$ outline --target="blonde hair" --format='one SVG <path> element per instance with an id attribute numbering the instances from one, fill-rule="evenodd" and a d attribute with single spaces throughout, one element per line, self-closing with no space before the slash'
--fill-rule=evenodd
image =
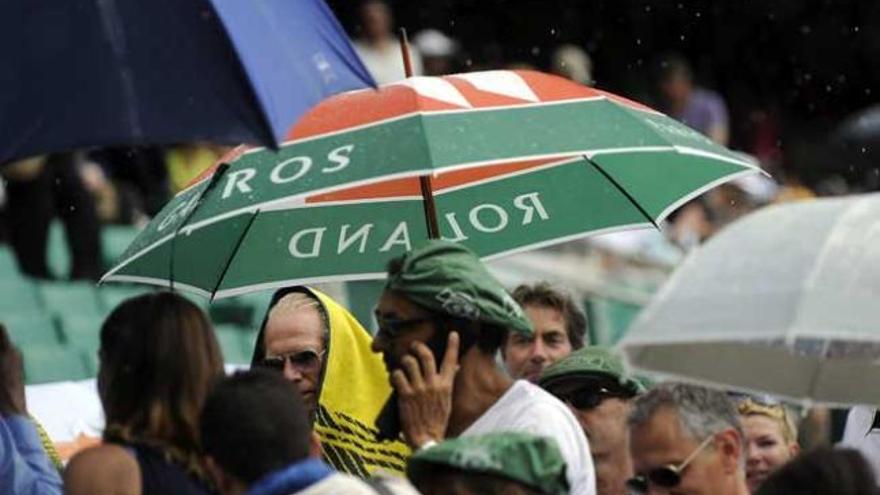
<path id="1" fill-rule="evenodd" d="M 776 422 L 779 426 L 783 438 L 787 443 L 796 442 L 798 433 L 796 424 L 791 413 L 781 404 L 769 405 L 756 402 L 750 398 L 747 398 L 738 404 L 738 411 L 741 416 L 764 416 Z"/>

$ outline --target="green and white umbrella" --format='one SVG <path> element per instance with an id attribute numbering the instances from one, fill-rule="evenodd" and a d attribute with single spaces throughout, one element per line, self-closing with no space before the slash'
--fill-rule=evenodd
<path id="1" fill-rule="evenodd" d="M 654 226 L 685 201 L 729 179 L 759 171 L 751 162 L 660 113 L 632 101 L 550 75 L 527 71 L 491 71 L 439 77 L 415 77 L 374 90 L 356 91 L 330 98 L 311 111 L 292 129 L 287 142 L 277 153 L 266 149 L 240 149 L 224 158 L 226 163 L 174 198 L 138 237 L 102 281 L 135 281 L 183 288 L 216 298 L 304 282 L 382 278 L 386 261 L 428 236 L 423 196 L 434 197 L 440 236 L 466 243 L 484 257 L 497 256 L 597 233 Z M 428 190 L 422 190 L 418 176 L 430 176 Z"/>

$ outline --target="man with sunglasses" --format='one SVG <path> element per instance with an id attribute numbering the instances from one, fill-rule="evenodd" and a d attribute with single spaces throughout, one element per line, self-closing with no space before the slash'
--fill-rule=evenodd
<path id="1" fill-rule="evenodd" d="M 605 347 L 589 346 L 578 351 L 548 367 L 542 375 L 539 384 L 570 407 L 588 438 L 596 471 L 598 495 L 624 495 L 628 494 L 626 482 L 634 474 L 629 449 L 629 433 L 627 419 L 632 408 L 633 399 L 642 391 L 641 385 L 627 374 L 620 358 Z"/>
<path id="2" fill-rule="evenodd" d="M 725 393 L 697 386 L 678 383 L 665 383 L 653 388 L 637 400 L 630 418 L 631 447 L 635 476 L 627 482 L 632 494 L 714 495 L 748 495 L 744 465 L 743 433 L 735 407 Z"/>
<path id="3" fill-rule="evenodd" d="M 531 335 L 532 329 L 522 310 L 474 253 L 459 244 L 434 239 L 389 263 L 388 281 L 375 311 L 379 329 L 373 341 L 373 350 L 382 353 L 397 395 L 396 404 L 403 436 L 417 452 L 449 437 L 464 437 L 500 431 L 519 431 L 554 438 L 568 467 L 567 478 L 573 495 L 595 494 L 595 476 L 586 438 L 573 415 L 564 404 L 537 386 L 525 380 L 513 380 L 498 361 L 499 351 L 509 331 Z"/>
<path id="4" fill-rule="evenodd" d="M 330 297 L 312 288 L 298 286 L 278 290 L 273 297 L 255 344 L 252 366 L 273 370 L 295 386 L 300 393 L 321 443 L 323 458 L 337 470 L 361 477 L 367 477 L 378 471 L 391 471 L 402 475 L 410 449 L 399 439 L 381 440 L 371 430 L 377 412 L 392 393 L 382 359 L 370 350 L 372 340 L 369 334 L 349 312 Z"/>

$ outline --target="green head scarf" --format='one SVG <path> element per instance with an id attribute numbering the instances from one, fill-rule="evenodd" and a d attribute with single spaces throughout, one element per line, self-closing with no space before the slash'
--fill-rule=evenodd
<path id="1" fill-rule="evenodd" d="M 564 381 L 580 378 L 584 379 L 601 378 L 615 382 L 625 391 L 633 395 L 640 393 L 644 390 L 641 384 L 627 373 L 622 359 L 609 348 L 601 346 L 588 346 L 574 352 L 565 358 L 549 366 L 543 373 L 539 382 L 542 387 L 547 388 Z"/>
<path id="2" fill-rule="evenodd" d="M 519 432 L 496 432 L 482 435 L 460 437 L 444 441 L 434 446 L 418 452 L 410 458 L 407 468 L 407 476 L 416 480 L 432 465 L 441 465 L 468 472 L 492 475 L 520 483 L 548 495 L 561 495 L 570 493 L 566 474 L 566 465 L 555 441 L 551 438 L 535 436 Z"/>
<path id="3" fill-rule="evenodd" d="M 462 245 L 442 240 L 431 240 L 393 261 L 390 266 L 400 268 L 390 270 L 385 288 L 403 295 L 415 303 L 431 311 L 468 320 L 494 324 L 525 335 L 533 335 L 531 323 L 525 316 L 522 309 L 474 253 Z"/>

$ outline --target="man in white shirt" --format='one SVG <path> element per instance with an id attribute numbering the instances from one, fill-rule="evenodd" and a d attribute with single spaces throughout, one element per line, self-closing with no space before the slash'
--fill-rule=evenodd
<path id="1" fill-rule="evenodd" d="M 382 353 L 396 391 L 402 432 L 412 447 L 419 450 L 449 437 L 477 435 L 497 431 L 516 431 L 554 438 L 569 468 L 567 475 L 572 494 L 595 494 L 595 474 L 587 440 L 576 419 L 564 404 L 544 390 L 524 380 L 514 381 L 497 363 L 496 356 L 508 332 L 531 333 L 532 329 L 522 310 L 473 253 L 459 244 L 435 239 L 390 262 L 387 283 L 376 310 L 379 330 L 373 342 L 373 350 Z"/>
<path id="2" fill-rule="evenodd" d="M 389 5 L 384 0 L 368 0 L 362 3 L 360 12 L 364 37 L 353 43 L 354 48 L 377 83 L 381 85 L 401 80 L 405 78 L 403 59 L 399 43 L 392 33 L 393 20 Z M 422 75 L 422 63 L 420 55 L 415 48 L 411 48 L 410 53 L 413 75 Z"/>

